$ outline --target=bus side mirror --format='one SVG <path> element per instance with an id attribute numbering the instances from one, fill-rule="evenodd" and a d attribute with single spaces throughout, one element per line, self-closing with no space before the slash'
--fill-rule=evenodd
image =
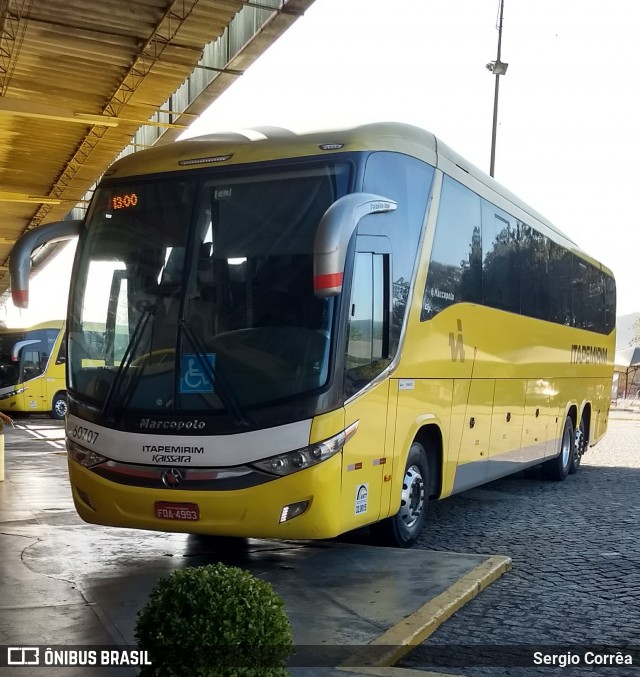
<path id="1" fill-rule="evenodd" d="M 354 193 L 341 197 L 329 207 L 321 219 L 316 233 L 314 247 L 314 295 L 319 298 L 326 298 L 338 295 L 342 289 L 346 253 L 350 239 L 361 219 L 370 214 L 383 213 L 395 210 L 398 206 L 395 201 L 374 194 L 362 193 Z"/>
<path id="2" fill-rule="evenodd" d="M 28 308 L 29 279 L 31 271 L 31 255 L 36 248 L 45 244 L 71 239 L 79 234 L 82 220 L 70 220 L 50 223 L 28 231 L 18 238 L 11 252 L 9 268 L 10 274 L 10 281 L 13 303 L 18 308 Z"/>
<path id="3" fill-rule="evenodd" d="M 21 351 L 28 346 L 33 346 L 40 343 L 40 339 L 24 339 L 26 340 L 17 341 L 12 348 L 11 357 L 12 362 L 19 362 L 21 359 Z"/>

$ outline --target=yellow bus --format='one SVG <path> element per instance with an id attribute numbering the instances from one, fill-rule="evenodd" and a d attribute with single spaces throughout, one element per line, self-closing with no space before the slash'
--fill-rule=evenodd
<path id="1" fill-rule="evenodd" d="M 545 219 L 428 132 L 402 124 L 380 123 L 302 135 L 268 128 L 251 135 L 221 134 L 186 140 L 133 154 L 113 164 L 97 189 L 84 223 L 53 223 L 23 235 L 11 256 L 12 292 L 17 305 L 28 302 L 29 253 L 44 241 L 79 235 L 69 303 L 67 448 L 73 498 L 81 518 L 95 524 L 243 537 L 321 539 L 370 524 L 373 541 L 407 548 L 415 542 L 424 524 L 430 502 L 541 464 L 546 477 L 559 481 L 578 470 L 583 453 L 606 432 L 615 343 L 615 284 L 612 274 Z"/>
<path id="2" fill-rule="evenodd" d="M 64 419 L 67 409 L 65 373 L 66 345 L 64 338 L 64 320 L 42 322 L 27 329 L 8 329 L 0 334 L 0 410 L 9 414 L 22 413 L 49 412 L 53 419 Z"/>

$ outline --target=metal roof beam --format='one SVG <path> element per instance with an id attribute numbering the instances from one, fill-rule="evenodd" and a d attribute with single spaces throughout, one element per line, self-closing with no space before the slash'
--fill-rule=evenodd
<path id="1" fill-rule="evenodd" d="M 162 18 L 155 27 L 151 36 L 139 52 L 137 57 L 110 100 L 102 110 L 116 117 L 132 96 L 175 37 L 182 25 L 192 13 L 199 0 L 174 0 L 167 9 Z"/>
<path id="2" fill-rule="evenodd" d="M 9 84 L 17 59 L 25 32 L 27 20 L 31 10 L 32 0 L 4 0 L 0 6 L 0 96 L 4 96 Z"/>
<path id="3" fill-rule="evenodd" d="M 267 11 L 288 14 L 298 17 L 304 16 L 304 11 L 302 10 L 298 11 L 287 6 L 287 0 L 281 0 L 280 6 L 272 6 L 252 0 L 243 0 L 243 4 L 250 7 Z"/>
<path id="4" fill-rule="evenodd" d="M 0 115 L 12 115 L 36 118 L 41 118 L 87 125 L 99 125 L 109 127 L 118 127 L 119 121 L 104 116 L 87 114 L 75 112 L 67 108 L 45 104 L 39 104 L 24 100 L 0 97 Z"/>
<path id="5" fill-rule="evenodd" d="M 61 204 L 62 200 L 60 199 L 43 196 L 32 195 L 16 192 L 0 191 L 0 202 L 14 202 L 25 203 L 48 204 L 55 204 L 53 205 Z"/>
<path id="6" fill-rule="evenodd" d="M 175 129 L 185 129 L 186 125 L 154 121 L 150 121 L 144 118 L 118 117 L 88 114 L 74 111 L 61 107 L 44 104 L 38 104 L 18 99 L 12 99 L 5 97 L 0 97 L 0 115 L 13 115 L 89 125 L 95 125 L 107 127 L 117 127 L 121 122 Z"/>

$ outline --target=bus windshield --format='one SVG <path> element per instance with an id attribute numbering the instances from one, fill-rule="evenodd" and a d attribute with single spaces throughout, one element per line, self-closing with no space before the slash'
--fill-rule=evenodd
<path id="1" fill-rule="evenodd" d="M 69 386 L 78 398 L 102 407 L 103 416 L 117 418 L 127 412 L 156 414 L 222 412 L 242 420 L 247 409 L 266 406 L 321 389 L 328 383 L 334 299 L 317 299 L 313 292 L 313 248 L 316 229 L 325 210 L 348 190 L 349 164 L 344 163 L 308 164 L 264 171 L 226 173 L 200 172 L 102 184 L 94 197 L 79 248 L 79 262 L 73 279 L 69 339 Z"/>

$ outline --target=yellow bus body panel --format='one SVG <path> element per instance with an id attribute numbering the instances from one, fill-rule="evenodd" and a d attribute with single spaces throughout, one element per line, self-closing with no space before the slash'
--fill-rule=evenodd
<path id="1" fill-rule="evenodd" d="M 401 358 L 392 376 L 391 392 L 397 392 L 397 411 L 395 423 L 394 467 L 389 514 L 397 512 L 402 477 L 409 448 L 424 426 L 436 426 L 442 439 L 441 472 L 438 497 L 444 497 L 499 476 L 507 475 L 531 464 L 557 455 L 565 419 L 569 414 L 578 422 L 586 407 L 590 406 L 590 445 L 595 444 L 606 431 L 610 404 L 609 395 L 616 334 L 604 335 L 541 321 L 473 304 L 454 304 L 426 322 L 419 321 L 420 299 L 414 299 Z M 607 360 L 591 363 L 576 363 L 576 345 L 593 346 L 602 350 Z M 362 426 L 369 425 L 363 415 Z"/>
<path id="2" fill-rule="evenodd" d="M 347 426 L 356 421 L 360 422 L 356 433 L 343 449 L 342 488 L 339 510 L 345 531 L 363 526 L 379 519 L 381 510 L 386 510 L 389 502 L 389 489 L 383 477 L 393 471 L 392 445 L 387 436 L 389 389 L 390 382 L 387 378 L 345 405 Z"/>

